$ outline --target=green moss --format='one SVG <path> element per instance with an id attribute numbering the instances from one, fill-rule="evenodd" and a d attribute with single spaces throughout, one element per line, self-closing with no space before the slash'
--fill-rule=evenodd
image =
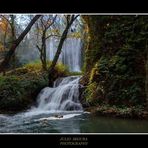
<path id="1" fill-rule="evenodd" d="M 103 88 L 99 86 L 96 82 L 92 82 L 94 83 L 90 83 L 85 90 L 84 94 L 85 92 L 86 102 L 90 103 L 90 105 L 94 105 L 100 103 L 102 103 L 103 99 L 102 95 L 103 97 L 104 92 Z M 101 97 L 99 97 L 100 95 Z"/>
<path id="2" fill-rule="evenodd" d="M 36 62 L 34 63 L 30 63 L 24 66 L 13 71 L 10 71 L 6 73 L 6 76 L 4 76 L 0 75 L 0 110 L 5 112 L 12 111 L 16 112 L 19 111 L 26 109 L 35 102 L 37 96 L 41 89 L 47 86 L 48 86 L 48 74 L 47 72 L 42 70 L 42 66 L 40 62 Z M 68 72 L 66 67 L 65 67 L 61 64 L 57 64 L 55 72 L 53 76 L 55 80 L 57 78 L 61 75 L 66 75 Z"/>
<path id="3" fill-rule="evenodd" d="M 69 72 L 68 75 L 73 75 L 71 76 L 78 75 L 82 75 L 84 73 L 82 72 Z"/>
<path id="4" fill-rule="evenodd" d="M 88 24 L 89 30 L 90 39 L 89 41 L 89 45 L 85 52 L 85 61 L 84 63 L 85 67 L 83 72 L 87 74 L 89 81 L 87 82 L 86 93 L 86 101 L 88 98 L 90 102 L 94 100 L 94 98 L 97 100 L 102 100 L 102 103 L 113 105 L 125 105 L 130 107 L 135 105 L 140 104 L 144 106 L 146 101 L 145 88 L 145 77 L 146 49 L 147 38 L 148 30 L 146 30 L 147 26 L 147 22 L 148 16 L 84 16 L 84 18 Z M 100 91 L 97 90 L 104 90 Z"/>
<path id="5" fill-rule="evenodd" d="M 148 116 L 145 116 L 145 114 L 148 114 L 146 111 L 145 113 L 143 106 L 138 105 L 131 107 L 122 106 L 122 107 L 117 106 L 113 105 L 114 106 L 106 105 L 100 105 L 98 106 L 94 109 L 92 110 L 93 112 L 98 114 L 101 115 L 111 116 L 115 117 L 126 118 L 134 118 L 143 119 L 147 119 L 148 117 Z"/>
<path id="6" fill-rule="evenodd" d="M 5 111 L 16 111 L 23 110 L 28 107 L 29 107 L 30 103 L 31 105 L 35 99 L 36 95 L 35 93 L 38 89 L 38 93 L 43 87 L 47 86 L 47 82 L 44 78 L 44 77 L 36 75 L 32 74 L 34 75 L 28 73 L 27 76 L 23 77 L 19 76 L 20 77 L 13 75 L 5 76 L 1 76 L 0 79 L 0 110 Z"/>
<path id="7" fill-rule="evenodd" d="M 94 68 L 92 68 L 90 75 L 89 83 L 90 81 L 90 83 L 94 81 L 95 79 L 96 81 L 96 78 L 99 74 L 98 63 L 96 63 Z"/>
<path id="8" fill-rule="evenodd" d="M 86 91 L 85 89 L 86 97 L 86 101 L 89 102 L 93 102 L 91 101 L 95 99 L 94 96 L 97 86 L 98 85 L 94 82 L 95 83 L 90 83 L 92 84 L 88 85 Z"/>
<path id="9" fill-rule="evenodd" d="M 67 75 L 68 75 L 69 71 L 68 67 L 59 62 L 55 67 L 56 72 L 60 74 Z"/>

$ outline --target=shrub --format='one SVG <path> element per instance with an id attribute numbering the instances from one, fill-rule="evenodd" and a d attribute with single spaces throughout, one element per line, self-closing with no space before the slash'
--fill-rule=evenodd
<path id="1" fill-rule="evenodd" d="M 12 71 L 7 72 L 6 75 L 7 76 L 0 76 L 0 110 L 5 112 L 12 111 L 20 111 L 26 109 L 35 102 L 37 95 L 40 91 L 43 88 L 47 86 L 48 86 L 48 74 L 47 72 L 42 70 L 42 67 L 40 62 L 34 62 L 36 63 L 31 63 L 27 64 L 20 68 L 18 68 Z M 56 69 L 56 71 L 53 75 L 54 79 L 58 78 L 59 76 L 63 76 L 67 74 L 68 72 L 67 68 L 65 67 L 61 64 L 57 64 Z"/>

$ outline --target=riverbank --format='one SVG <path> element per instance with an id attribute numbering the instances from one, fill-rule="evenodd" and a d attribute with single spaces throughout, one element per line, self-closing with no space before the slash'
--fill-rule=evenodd
<path id="1" fill-rule="evenodd" d="M 96 105 L 98 106 L 94 106 L 85 108 L 85 111 L 87 111 L 93 114 L 100 116 L 105 116 L 117 118 L 134 119 L 148 120 L 148 111 L 146 111 L 143 107 L 139 106 L 131 107 L 121 107 L 123 108 L 115 106 L 103 105 Z"/>
<path id="2" fill-rule="evenodd" d="M 14 70 L 9 71 L 4 75 L 0 74 L 0 113 L 9 114 L 14 114 L 25 110 L 29 108 L 33 105 L 35 105 L 37 96 L 41 90 L 42 89 L 48 86 L 48 73 L 42 69 L 41 63 L 37 62 L 38 63 L 31 63 L 23 66 Z M 65 66 L 61 64 L 57 64 L 54 75 L 51 78 L 52 82 L 53 81 L 59 77 L 61 77 L 66 76 L 68 72 Z"/>

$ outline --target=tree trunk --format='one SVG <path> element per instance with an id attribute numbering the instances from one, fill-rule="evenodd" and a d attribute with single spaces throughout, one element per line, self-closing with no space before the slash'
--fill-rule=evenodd
<path id="1" fill-rule="evenodd" d="M 47 64 L 46 49 L 46 41 L 50 36 L 51 38 L 51 35 L 47 36 L 47 32 L 48 30 L 52 25 L 55 21 L 57 16 L 57 15 L 53 18 L 52 22 L 49 23 L 50 19 L 50 16 L 46 21 L 46 22 L 45 24 L 43 17 L 45 16 L 42 16 L 40 20 L 40 24 L 37 23 L 37 27 L 36 25 L 38 31 L 37 38 L 38 41 L 39 32 L 40 28 L 43 32 L 42 33 L 42 43 L 40 47 L 37 45 L 37 47 L 40 53 L 40 58 L 42 65 L 43 70 L 46 70 L 47 72 Z"/>
<path id="2" fill-rule="evenodd" d="M 57 50 L 51 65 L 49 69 L 48 74 L 49 86 L 52 86 L 53 80 L 51 79 L 53 74 L 54 74 L 55 67 L 61 52 L 63 44 L 67 36 L 68 32 L 70 26 L 67 26 L 63 33 L 58 46 Z"/>
<path id="3" fill-rule="evenodd" d="M 62 48 L 64 42 L 67 37 L 68 31 L 74 21 L 78 16 L 79 15 L 76 16 L 72 15 L 71 18 L 68 16 L 67 17 L 67 24 L 65 29 L 62 34 L 58 47 L 55 55 L 51 65 L 48 71 L 49 86 L 50 85 L 52 85 L 52 80 L 51 79 L 53 72 L 54 74 L 55 67 L 61 52 Z"/>
<path id="4" fill-rule="evenodd" d="M 40 48 L 38 45 L 36 46 L 38 49 L 40 53 L 40 58 L 42 65 L 43 70 L 47 70 L 47 63 L 46 50 L 46 30 L 43 31 L 42 39 L 42 43 Z"/>
<path id="5" fill-rule="evenodd" d="M 10 15 L 11 20 L 10 27 L 11 25 L 11 29 L 12 41 L 11 39 L 12 45 L 16 39 L 16 34 L 15 23 L 15 19 L 14 15 Z M 12 61 L 11 59 L 12 62 L 13 68 L 14 70 L 16 67 L 16 58 L 15 51 L 12 57 Z"/>
<path id="6" fill-rule="evenodd" d="M 30 22 L 23 32 L 21 34 L 15 41 L 6 55 L 3 61 L 1 62 L 0 67 L 0 72 L 4 71 L 8 65 L 12 56 L 13 56 L 14 52 L 15 52 L 16 48 L 24 38 L 26 35 L 30 30 L 33 25 L 38 19 L 41 15 L 36 15 Z"/>
<path id="7" fill-rule="evenodd" d="M 61 52 L 63 44 L 67 36 L 69 28 L 70 28 L 69 24 L 64 31 L 60 40 L 57 50 L 51 65 L 49 69 L 49 73 L 53 73 L 52 72 L 57 62 Z"/>
<path id="8" fill-rule="evenodd" d="M 42 61 L 43 69 L 46 70 L 47 70 L 47 64 L 46 59 L 47 61 L 46 54 L 46 29 L 44 33 L 43 32 L 42 41 L 42 53 L 43 51 L 42 55 L 43 63 Z"/>

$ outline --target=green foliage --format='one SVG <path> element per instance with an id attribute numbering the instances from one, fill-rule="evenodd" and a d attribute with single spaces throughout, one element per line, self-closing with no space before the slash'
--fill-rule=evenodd
<path id="1" fill-rule="evenodd" d="M 93 82 L 95 78 L 95 81 L 98 75 L 99 75 L 99 71 L 97 67 L 98 65 L 98 63 L 96 63 L 94 69 L 93 67 L 90 74 L 90 78 L 89 81 L 92 82 Z"/>
<path id="2" fill-rule="evenodd" d="M 89 17 L 90 16 L 85 16 L 83 17 L 87 24 L 89 29 L 89 35 L 88 39 L 89 45 L 87 49 L 85 49 L 85 55 L 84 59 L 85 57 L 84 68 L 87 72 L 88 71 L 91 69 L 92 65 L 94 65 L 96 61 L 96 59 L 100 57 L 101 53 L 100 46 L 101 40 L 99 40 L 101 34 L 99 33 L 101 32 L 100 29 L 103 31 L 97 24 L 101 21 L 100 20 L 98 16 L 94 17 L 95 16 Z M 94 42 L 91 42 L 92 41 Z"/>
<path id="3" fill-rule="evenodd" d="M 34 62 L 23 66 L 23 67 L 16 69 L 17 70 L 7 72 L 5 76 L 0 75 L 0 110 L 5 112 L 12 111 L 16 112 L 19 111 L 26 109 L 34 102 L 37 96 L 41 89 L 47 86 L 48 86 L 48 74 L 47 72 L 42 70 L 42 66 L 40 62 Z M 57 64 L 55 73 L 54 73 L 53 77 L 56 79 L 59 75 L 63 75 L 63 76 L 67 74 L 67 68 L 65 67 L 61 64 Z M 50 63 L 51 62 L 47 63 L 50 64 Z"/>
<path id="4" fill-rule="evenodd" d="M 82 38 L 81 32 L 75 32 L 70 34 L 66 37 L 71 38 Z"/>
<path id="5" fill-rule="evenodd" d="M 97 84 L 95 83 L 90 83 L 92 84 L 88 85 L 86 91 L 85 89 L 86 97 L 86 101 L 91 102 L 92 102 L 92 99 L 95 99 L 94 96 L 95 93 L 97 88 Z"/>
<path id="6" fill-rule="evenodd" d="M 87 20 L 89 28 L 90 34 L 90 44 L 87 50 L 86 48 L 85 61 L 85 73 L 89 72 L 89 81 L 87 85 L 86 94 L 86 100 L 88 99 L 94 101 L 94 95 L 96 100 L 103 100 L 102 103 L 114 105 L 120 105 L 133 106 L 139 104 L 144 105 L 146 100 L 145 93 L 145 76 L 146 50 L 146 46 L 148 34 L 148 27 L 147 23 L 148 17 L 146 16 L 90 16 Z M 103 93 L 98 93 L 97 88 L 103 88 Z"/>
<path id="7" fill-rule="evenodd" d="M 71 76 L 78 75 L 82 75 L 84 73 L 82 72 L 69 72 L 68 75 L 73 75 Z"/>
<path id="8" fill-rule="evenodd" d="M 42 63 L 39 61 L 33 61 L 35 62 L 31 62 L 29 63 L 24 65 L 23 67 L 19 68 L 18 68 L 14 71 L 10 71 L 11 75 L 13 72 L 16 76 L 16 74 L 18 75 L 28 73 L 33 73 L 37 75 L 44 74 L 44 75 L 46 74 L 47 76 L 48 71 L 44 71 L 42 68 Z M 67 67 L 61 63 L 60 62 L 56 64 L 55 69 L 55 75 L 67 75 L 69 72 L 68 67 Z M 47 67 L 49 68 L 52 62 L 51 61 L 47 61 Z"/>
<path id="9" fill-rule="evenodd" d="M 102 103 L 104 98 L 103 96 L 104 92 L 104 89 L 95 82 L 91 83 L 87 86 L 87 87 L 84 92 L 86 98 L 86 102 L 90 103 L 92 105 L 96 105 L 98 103 Z"/>
<path id="10" fill-rule="evenodd" d="M 69 71 L 68 67 L 59 62 L 58 64 L 57 62 L 57 66 L 56 64 L 55 69 L 57 72 L 58 73 L 62 75 L 63 74 L 64 75 L 68 75 Z"/>
<path id="11" fill-rule="evenodd" d="M 37 75 L 29 73 L 28 72 L 27 76 L 20 75 L 19 77 L 14 75 L 0 76 L 0 110 L 7 111 L 16 111 L 25 109 L 29 104 L 33 103 L 34 99 L 35 99 L 36 95 L 34 97 L 34 93 L 38 90 L 38 93 L 43 87 L 47 86 L 47 81 L 43 78 L 45 77 Z"/>
<path id="12" fill-rule="evenodd" d="M 105 115 L 117 117 L 128 118 L 141 118 L 139 119 L 146 118 L 142 115 L 144 114 L 144 110 L 143 106 L 139 105 L 134 106 L 129 108 L 130 107 L 122 106 L 118 107 L 120 106 L 111 105 L 113 106 L 108 105 L 104 105 L 104 104 L 102 105 L 97 107 L 96 112 L 96 113 Z"/>

